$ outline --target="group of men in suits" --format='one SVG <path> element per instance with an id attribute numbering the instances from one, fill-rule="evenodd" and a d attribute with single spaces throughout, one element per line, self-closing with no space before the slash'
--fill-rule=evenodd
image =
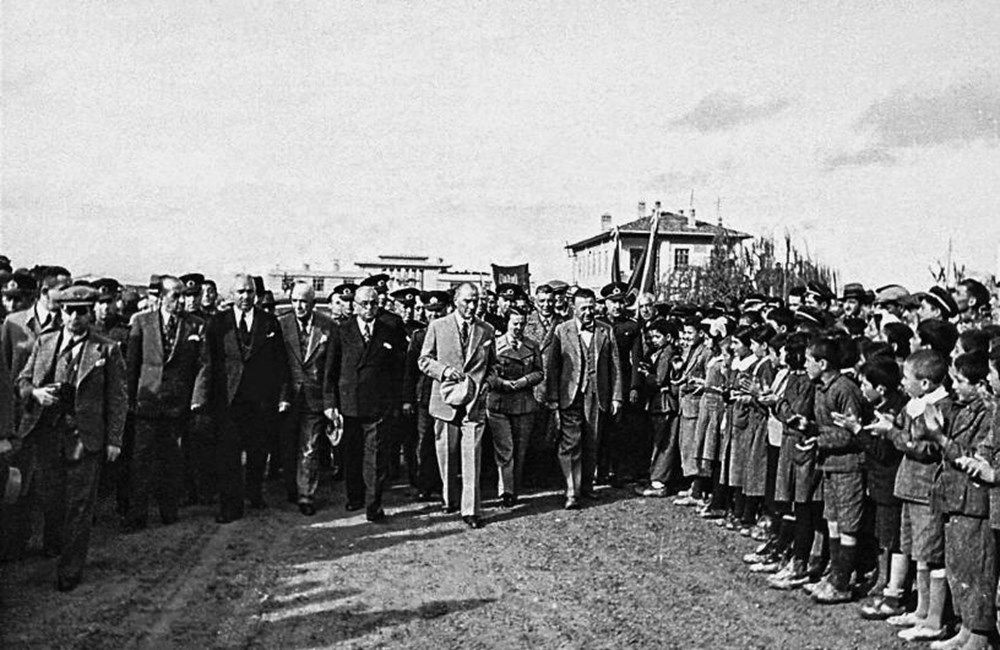
<path id="1" fill-rule="evenodd" d="M 565 479 L 567 509 L 591 496 L 600 434 L 621 407 L 623 386 L 620 356 L 613 326 L 595 319 L 596 296 L 584 289 L 576 294 L 572 319 L 556 312 L 558 290 L 546 284 L 536 290 L 536 308 L 529 311 L 511 295 L 504 295 L 504 310 L 484 318 L 480 288 L 466 283 L 452 292 L 426 292 L 420 296 L 427 323 L 385 309 L 386 286 L 373 281 L 336 297 L 350 305 L 333 318 L 317 310 L 313 285 L 299 281 L 290 288 L 290 311 L 277 317 L 263 304 L 252 276 L 237 275 L 230 290 L 231 307 L 219 310 L 199 302 L 204 277 L 159 275 L 151 282 L 146 308 L 126 319 L 107 306 L 118 284 L 73 282 L 65 268 L 47 267 L 28 306 L 7 316 L 0 330 L 0 355 L 17 390 L 7 413 L 16 429 L 0 436 L 0 451 L 22 475 L 24 497 L 0 516 L 4 557 L 19 557 L 28 538 L 28 512 L 33 508 L 46 512 L 45 552 L 60 556 L 58 585 L 70 590 L 80 581 L 100 473 L 124 466 L 119 504 L 124 532 L 146 529 L 152 501 L 164 526 L 177 521 L 184 491 L 218 496 L 217 522 L 224 524 L 243 518 L 246 508 L 267 508 L 263 488 L 266 468 L 280 463 L 287 497 L 308 517 L 316 513 L 320 447 L 327 445 L 339 449 L 348 511 L 364 510 L 369 522 L 385 519 L 382 498 L 402 430 L 413 426 L 407 460 L 421 500 L 432 500 L 439 489 L 445 512 L 458 512 L 470 529 L 482 526 L 481 467 L 483 431 L 490 426 L 502 505 L 513 506 L 523 481 L 528 449 L 540 436 L 559 437 L 558 459 Z M 281 448 L 276 456 L 269 442 L 276 429 Z"/>

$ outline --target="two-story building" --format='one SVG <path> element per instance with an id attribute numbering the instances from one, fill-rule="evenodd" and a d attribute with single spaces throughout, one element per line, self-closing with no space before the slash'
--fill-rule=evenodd
<path id="1" fill-rule="evenodd" d="M 599 289 L 610 281 L 615 248 L 618 248 L 622 279 L 627 281 L 634 267 L 639 264 L 648 243 L 653 220 L 652 213 L 617 227 L 617 237 L 610 213 L 601 216 L 601 232 L 565 246 L 572 261 L 573 282 L 582 287 Z M 656 278 L 663 278 L 676 269 L 705 265 L 709 260 L 716 231 L 721 227 L 727 236 L 739 241 L 751 238 L 748 234 L 695 219 L 695 209 L 686 214 L 683 209 L 677 213 L 660 210 L 654 246 L 658 247 L 657 266 L 654 272 Z M 640 216 L 646 212 L 644 203 L 639 205 Z"/>

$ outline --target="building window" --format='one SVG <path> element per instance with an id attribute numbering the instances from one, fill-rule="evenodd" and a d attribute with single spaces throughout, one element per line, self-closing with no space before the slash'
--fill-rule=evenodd
<path id="1" fill-rule="evenodd" d="M 325 278 L 321 277 L 313 277 L 312 280 L 313 289 L 318 293 L 325 293 Z"/>
<path id="2" fill-rule="evenodd" d="M 689 266 L 689 249 L 685 248 L 678 248 L 674 250 L 674 268 L 685 268 Z"/>
<path id="3" fill-rule="evenodd" d="M 629 268 L 633 270 L 638 267 L 639 263 L 643 256 L 644 252 L 644 248 L 629 248 Z"/>

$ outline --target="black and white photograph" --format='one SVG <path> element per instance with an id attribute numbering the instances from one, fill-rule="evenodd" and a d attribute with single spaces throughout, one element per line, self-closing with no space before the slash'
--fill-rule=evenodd
<path id="1" fill-rule="evenodd" d="M 537 649 L 859 649 L 1000 650 L 1000 5 L 994 0 L 746 0 L 444 1 L 0 0 L 0 647 L 80 649 L 262 648 Z"/>

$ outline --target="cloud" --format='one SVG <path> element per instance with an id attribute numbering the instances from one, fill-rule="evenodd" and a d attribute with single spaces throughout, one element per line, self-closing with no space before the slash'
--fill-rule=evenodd
<path id="1" fill-rule="evenodd" d="M 870 147 L 861 150 L 850 152 L 840 152 L 826 157 L 824 161 L 826 170 L 832 170 L 843 167 L 879 165 L 886 166 L 890 166 L 896 163 L 896 158 L 883 148 L 877 147 Z"/>
<path id="2" fill-rule="evenodd" d="M 717 91 L 706 96 L 690 111 L 672 122 L 672 126 L 691 127 L 703 133 L 733 128 L 771 117 L 782 111 L 791 104 L 787 99 L 777 99 L 761 103 L 749 103 L 742 97 L 736 94 Z"/>
<path id="3" fill-rule="evenodd" d="M 920 94 L 899 90 L 889 97 L 872 104 L 855 123 L 855 129 L 860 132 L 871 132 L 874 136 L 876 145 L 883 147 L 914 147 L 953 143 L 967 143 L 975 140 L 1000 136 L 1000 85 L 995 81 L 979 80 L 953 84 L 940 92 Z"/>

